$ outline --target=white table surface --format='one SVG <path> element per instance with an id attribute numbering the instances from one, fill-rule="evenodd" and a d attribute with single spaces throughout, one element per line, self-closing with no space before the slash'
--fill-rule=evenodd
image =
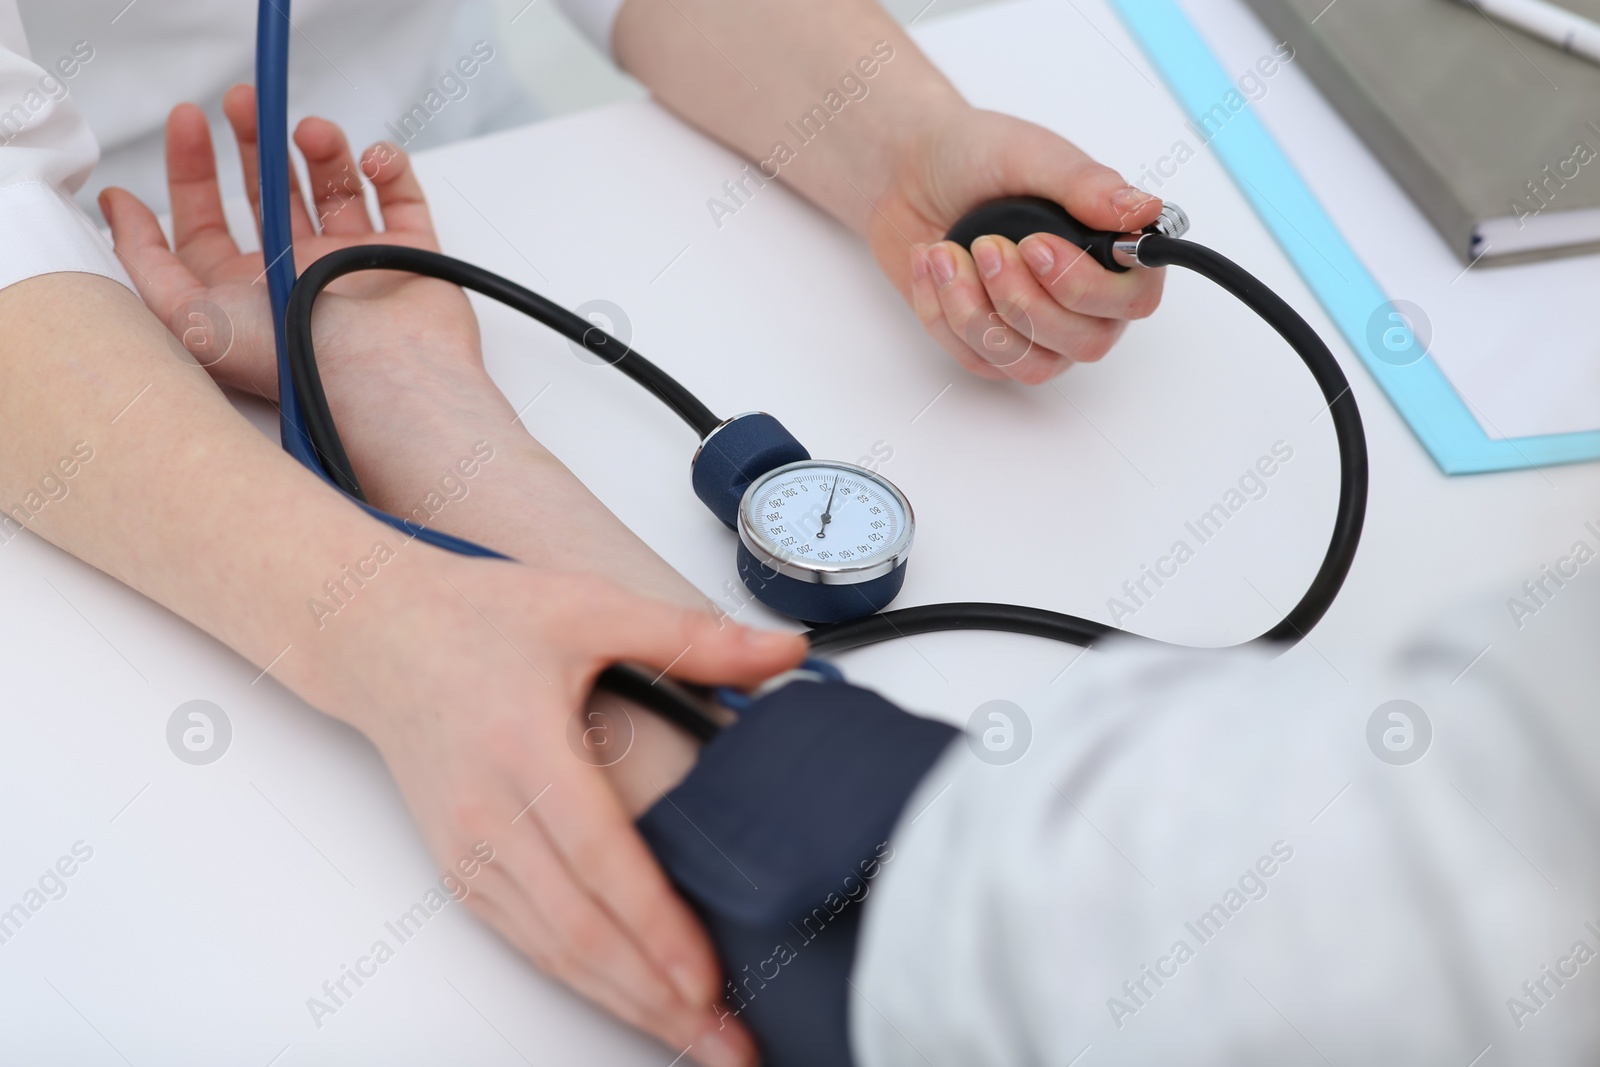
<path id="1" fill-rule="evenodd" d="M 636 345 L 723 413 L 770 409 L 819 455 L 853 459 L 892 447 L 883 469 L 914 501 L 920 534 L 901 605 L 956 599 L 1015 600 L 1108 619 L 1106 602 L 1278 440 L 1292 444 L 1295 458 L 1128 625 L 1160 638 L 1226 645 L 1265 630 L 1300 595 L 1325 545 L 1338 483 L 1333 437 L 1312 380 L 1264 328 L 1196 278 L 1173 276 L 1161 313 L 1134 327 L 1113 357 L 1033 391 L 964 377 L 928 339 L 857 241 L 792 194 L 771 186 L 717 230 L 705 205 L 742 163 L 652 105 L 621 105 L 442 150 L 418 160 L 448 251 L 509 275 L 570 306 L 601 297 L 627 309 Z M 32 1064 L 667 1063 L 672 1053 L 614 1023 L 537 972 L 453 903 L 318 1029 L 305 1004 L 438 877 L 375 751 L 196 630 L 30 535 L 0 549 L 0 700 L 6 732 L 0 755 L 5 841 L 0 860 L 0 909 L 7 908 L 80 839 L 94 855 L 0 952 L 0 1062 Z M 1374 472 L 1365 540 L 1344 594 L 1298 655 L 1321 659 L 1330 686 L 1381 653 L 1420 619 L 1472 594 L 1508 596 L 1600 518 L 1600 469 L 1590 466 L 1448 480 L 1439 474 L 1361 369 L 1213 158 L 1203 155 L 1184 168 L 1170 193 L 1195 217 L 1194 235 L 1248 266 L 1309 317 L 1345 364 L 1367 423 Z M 686 473 L 694 439 L 670 413 L 611 370 L 575 360 L 562 340 L 495 306 L 479 305 L 492 370 L 533 430 L 656 549 L 713 596 L 733 580 L 733 539 L 692 497 Z M 1181 119 L 1156 77 L 1103 2 L 1023 0 L 929 22 L 917 36 L 974 102 L 1046 123 L 1128 174 L 1167 148 Z M 1067 698 L 1076 649 L 1014 636 L 945 633 L 848 655 L 847 672 L 910 705 L 959 721 L 987 698 L 1039 708 Z M 164 725 L 178 704 L 199 697 L 225 708 L 235 736 L 219 763 L 189 767 L 167 750 Z"/>

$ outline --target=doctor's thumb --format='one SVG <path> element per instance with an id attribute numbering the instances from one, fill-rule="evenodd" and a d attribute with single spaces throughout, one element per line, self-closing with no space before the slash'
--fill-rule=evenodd
<path id="1" fill-rule="evenodd" d="M 1092 162 L 1090 167 L 1096 172 L 1063 194 L 1059 202 L 1076 218 L 1095 229 L 1126 233 L 1139 231 L 1160 217 L 1161 199 L 1127 183 L 1117 172 Z"/>
<path id="2" fill-rule="evenodd" d="M 1029 168 L 1029 193 L 1054 200 L 1081 222 L 1094 229 L 1118 232 L 1135 232 L 1155 221 L 1161 211 L 1161 199 L 1128 183 L 1117 171 L 1098 162 L 1073 145 L 1049 134 L 1053 143 L 1035 153 L 1035 161 Z"/>

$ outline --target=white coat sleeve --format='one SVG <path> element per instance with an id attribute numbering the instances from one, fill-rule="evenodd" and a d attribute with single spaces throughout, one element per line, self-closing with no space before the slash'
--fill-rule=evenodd
<path id="1" fill-rule="evenodd" d="M 557 0 L 558 5 L 588 39 L 606 56 L 611 57 L 611 31 L 624 0 Z"/>
<path id="2" fill-rule="evenodd" d="M 958 741 L 912 799 L 867 907 L 850 996 L 854 1045 L 862 1067 L 962 1067 L 969 1064 L 1284 1066 L 1290 1064 L 1429 1063 L 1510 1062 L 1582 1067 L 1600 1059 L 1600 717 L 1594 716 L 1600 595 L 1569 591 L 1520 634 L 1495 600 L 1459 636 L 1433 637 L 1406 650 L 1401 667 L 1366 680 L 1346 663 L 1344 680 L 1309 648 L 1270 662 L 1259 656 L 1127 648 L 1093 653 L 1033 711 L 1032 735 L 1011 724 L 1024 758 L 995 766 Z"/>
<path id="3" fill-rule="evenodd" d="M 93 44 L 80 41 L 71 52 L 41 65 L 32 59 L 15 0 L 0 0 L 0 289 L 30 277 L 57 272 L 81 272 L 105 276 L 133 288 L 109 242 L 72 199 L 99 159 L 97 140 L 71 98 L 71 80 L 80 64 L 93 57 Z"/>

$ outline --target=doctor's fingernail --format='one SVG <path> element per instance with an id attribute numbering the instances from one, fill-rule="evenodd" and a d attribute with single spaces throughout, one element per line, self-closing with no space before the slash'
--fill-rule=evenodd
<path id="1" fill-rule="evenodd" d="M 929 270 L 928 250 L 924 244 L 917 244 L 912 247 L 912 277 L 919 280 L 927 277 Z"/>
<path id="2" fill-rule="evenodd" d="M 1157 198 L 1146 192 L 1130 185 L 1122 188 L 1112 195 L 1111 200 L 1112 205 L 1120 212 L 1126 214 L 1132 214 Z"/>
<path id="3" fill-rule="evenodd" d="M 675 965 L 668 968 L 668 974 L 679 995 L 689 1004 L 698 1005 L 708 1000 L 709 996 L 704 987 L 705 983 L 698 980 L 692 969 L 683 965 Z"/>
<path id="4" fill-rule="evenodd" d="M 946 287 L 952 283 L 956 276 L 956 265 L 950 250 L 942 244 L 932 246 L 929 250 L 929 257 L 933 273 L 940 288 Z"/>
<path id="5" fill-rule="evenodd" d="M 1047 241 L 1035 236 L 1030 236 L 1020 244 L 1019 249 L 1025 261 L 1032 271 L 1041 279 L 1048 280 L 1055 265 L 1055 256 Z"/>
<path id="6" fill-rule="evenodd" d="M 986 279 L 994 278 L 1003 268 L 1003 260 L 998 242 L 994 237 L 984 236 L 975 240 L 970 248 L 982 276 Z"/>
<path id="7" fill-rule="evenodd" d="M 692 1054 L 696 1060 L 707 1067 L 742 1067 L 744 1060 L 738 1051 L 722 1033 L 712 1030 L 701 1035 L 692 1045 Z"/>
<path id="8" fill-rule="evenodd" d="M 762 629 L 755 627 L 742 627 L 740 637 L 746 645 L 760 652 L 768 652 L 787 647 L 793 642 L 793 636 L 782 631 Z"/>

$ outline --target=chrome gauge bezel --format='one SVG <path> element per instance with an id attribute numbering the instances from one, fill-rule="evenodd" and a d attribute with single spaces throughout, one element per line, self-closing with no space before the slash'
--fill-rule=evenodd
<path id="1" fill-rule="evenodd" d="M 741 542 L 760 563 L 782 575 L 815 584 L 836 585 L 860 584 L 890 574 L 908 559 L 915 531 L 915 517 L 909 501 L 896 485 L 877 472 L 849 462 L 827 460 L 802 460 L 777 467 L 751 482 L 741 499 L 737 517 L 737 530 Z M 881 487 L 897 501 L 905 516 L 904 526 L 883 556 L 865 564 L 839 564 L 816 561 L 779 548 L 766 541 L 753 527 L 753 505 L 771 482 L 798 470 L 838 470 L 850 476 L 870 481 Z"/>

